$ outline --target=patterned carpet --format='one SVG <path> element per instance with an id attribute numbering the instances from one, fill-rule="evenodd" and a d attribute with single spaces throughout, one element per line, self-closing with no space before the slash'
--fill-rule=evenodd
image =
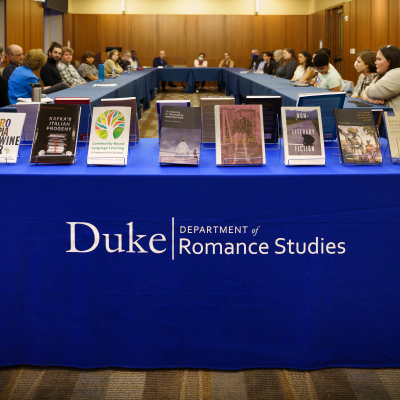
<path id="1" fill-rule="evenodd" d="M 254 400 L 279 399 L 301 400 L 328 399 L 332 400 L 365 399 L 377 400 L 384 399 L 400 399 L 400 370 L 329 369 L 309 372 L 303 372 L 288 370 L 250 370 L 235 372 L 224 372 L 197 370 L 158 370 L 146 371 L 117 369 L 83 370 L 60 368 L 17 367 L 0 369 L 0 399 L 25 400 L 82 400 L 90 399 L 125 400 L 129 399 L 146 400 L 195 400 Z"/>
<path id="2" fill-rule="evenodd" d="M 389 400 L 400 399 L 400 369 L 383 369 L 377 370 L 336 368 L 314 371 L 272 370 L 270 369 L 237 371 L 176 370 L 140 370 L 118 369 L 81 370 L 66 368 L 14 367 L 12 368 L 0 368 L 0 400 L 101 400 L 159 400 L 281 400 L 341 400 L 354 399 Z M 156 100 L 152 100 L 150 109 L 143 112 L 139 122 L 141 137 L 158 137 L 156 106 Z M 183 88 L 174 88 L 165 93 L 157 94 L 156 99 L 190 99 L 192 106 L 199 106 L 199 97 L 205 95 L 224 95 L 213 87 L 199 94 L 185 94 Z"/>

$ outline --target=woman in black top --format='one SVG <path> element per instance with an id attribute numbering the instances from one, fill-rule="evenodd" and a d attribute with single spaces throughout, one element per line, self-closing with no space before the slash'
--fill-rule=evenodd
<path id="1" fill-rule="evenodd" d="M 8 81 L 2 76 L 0 76 L 0 107 L 4 107 L 10 105 L 10 103 L 8 93 Z M 0 66 L 1 66 L 6 56 L 4 52 L 3 53 L 3 48 L 4 47 L 0 46 Z"/>
<path id="2" fill-rule="evenodd" d="M 263 57 L 266 62 L 264 66 L 264 73 L 267 74 L 272 75 L 274 74 L 277 67 L 277 63 L 272 59 L 273 55 L 272 52 L 267 51 L 266 53 L 265 51 Z"/>
<path id="3" fill-rule="evenodd" d="M 297 67 L 296 57 L 294 52 L 292 48 L 285 48 L 283 51 L 283 57 L 284 59 L 280 66 L 276 71 L 276 76 L 282 78 L 291 80 Z"/>

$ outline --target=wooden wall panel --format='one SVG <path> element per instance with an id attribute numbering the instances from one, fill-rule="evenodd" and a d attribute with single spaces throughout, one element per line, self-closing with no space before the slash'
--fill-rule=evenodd
<path id="1" fill-rule="evenodd" d="M 100 52 L 104 52 L 107 47 L 122 47 L 119 43 L 117 35 L 118 25 L 118 15 L 108 15 L 100 14 L 97 15 L 96 28 L 96 49 L 95 53 Z"/>
<path id="2" fill-rule="evenodd" d="M 399 31 L 399 27 L 398 0 L 388 0 L 388 44 L 399 44 L 398 37 Z"/>
<path id="3" fill-rule="evenodd" d="M 238 16 L 230 15 L 226 17 L 227 46 L 227 50 L 231 55 L 232 60 L 235 62 L 235 66 L 239 67 L 248 68 L 251 61 L 251 50 L 255 47 L 253 43 L 253 22 L 255 17 L 251 16 Z M 263 50 L 258 49 L 259 51 Z"/>
<path id="4" fill-rule="evenodd" d="M 93 51 L 96 55 L 99 51 L 99 48 L 96 44 L 96 31 L 97 17 L 96 15 L 82 14 L 75 14 L 73 23 L 74 31 L 74 38 L 71 44 L 74 43 L 73 50 L 74 48 L 74 59 L 78 60 L 80 61 L 83 54 L 88 51 Z"/>
<path id="5" fill-rule="evenodd" d="M 135 50 L 137 53 L 140 61 L 142 65 L 151 66 L 154 58 L 158 55 L 160 49 L 157 42 L 157 15 L 129 15 L 129 35 L 131 39 L 131 48 L 128 50 Z"/>
<path id="6" fill-rule="evenodd" d="M 254 16 L 253 31 L 253 46 L 259 50 L 259 52 L 268 51 L 270 51 L 270 49 L 266 47 L 266 39 L 267 35 L 266 26 L 266 21 L 265 16 L 256 16 L 255 18 Z"/>
<path id="7" fill-rule="evenodd" d="M 313 29 L 315 21 L 314 16 L 314 14 L 310 14 L 307 18 L 307 51 L 311 52 L 314 47 L 313 43 L 314 39 L 314 34 Z"/>
<path id="8" fill-rule="evenodd" d="M 371 5 L 370 0 L 352 0 L 357 2 L 356 5 L 356 22 L 357 32 L 356 53 L 357 53 L 365 49 L 371 49 Z"/>
<path id="9" fill-rule="evenodd" d="M 186 63 L 188 67 L 194 66 L 194 59 L 198 57 L 199 52 L 202 51 L 206 53 L 206 59 L 209 59 L 210 52 L 202 49 L 203 47 L 208 50 L 209 47 L 199 43 L 203 43 L 199 38 L 199 16 L 195 15 L 187 15 L 187 21 L 186 21 L 188 29 L 187 34 Z"/>
<path id="10" fill-rule="evenodd" d="M 348 21 L 343 21 L 343 75 L 343 79 L 353 81 L 355 85 L 358 79 L 358 75 L 354 67 L 354 63 L 356 59 L 356 55 L 350 54 L 350 48 L 356 48 L 355 28 L 353 31 L 352 27 L 356 25 L 353 22 L 355 18 L 355 12 L 353 13 L 351 4 L 355 2 L 348 2 L 343 5 L 343 12 L 344 16 L 348 16 Z"/>
<path id="11" fill-rule="evenodd" d="M 376 51 L 383 45 L 388 45 L 388 30 L 389 26 L 388 21 L 389 21 L 388 6 L 388 0 L 371 0 L 371 45 L 370 49 Z"/>
<path id="12" fill-rule="evenodd" d="M 272 51 L 285 48 L 286 47 L 285 36 L 286 31 L 285 26 L 285 16 L 266 16 L 266 48 L 268 51 Z"/>
<path id="13" fill-rule="evenodd" d="M 159 33 L 159 50 L 164 50 L 166 53 L 166 59 L 171 66 L 177 64 L 179 65 L 186 64 L 187 60 L 186 51 L 186 34 L 187 30 L 186 17 L 185 15 L 160 15 L 158 27 Z"/>
<path id="14" fill-rule="evenodd" d="M 30 9 L 30 21 L 31 19 L 30 28 L 30 48 L 41 48 L 46 52 L 47 49 L 44 49 L 44 12 L 43 5 L 37 2 L 29 1 Z"/>
<path id="15" fill-rule="evenodd" d="M 286 28 L 285 47 L 289 47 L 293 48 L 297 58 L 299 51 L 307 51 L 307 28 L 308 30 L 307 21 L 307 16 L 285 16 L 286 22 L 285 26 Z"/>
<path id="16" fill-rule="evenodd" d="M 68 43 L 68 39 L 70 41 L 70 45 L 73 49 L 75 48 L 74 39 L 74 15 L 72 14 L 66 13 L 68 14 L 63 14 L 63 42 L 62 44 L 66 47 Z"/>

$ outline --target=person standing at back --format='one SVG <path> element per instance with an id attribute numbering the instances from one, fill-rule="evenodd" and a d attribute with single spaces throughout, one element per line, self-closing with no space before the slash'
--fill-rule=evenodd
<path id="1" fill-rule="evenodd" d="M 59 69 L 57 68 L 57 64 L 61 57 L 62 50 L 62 46 L 56 42 L 52 42 L 47 54 L 48 58 L 46 64 L 41 68 L 40 72 L 40 76 L 45 86 L 53 86 L 63 82 Z"/>
<path id="2" fill-rule="evenodd" d="M 9 80 L 9 79 L 11 75 L 17 67 L 22 65 L 23 55 L 24 57 L 23 50 L 20 46 L 16 45 L 10 45 L 7 50 L 7 53 L 10 61 L 9 61 L 8 65 L 4 68 L 2 76 L 6 79 Z"/>

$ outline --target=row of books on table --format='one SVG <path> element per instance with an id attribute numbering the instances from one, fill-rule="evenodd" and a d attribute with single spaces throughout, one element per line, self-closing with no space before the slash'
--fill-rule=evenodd
<path id="1" fill-rule="evenodd" d="M 190 107 L 190 101 L 184 100 L 157 101 L 157 108 L 159 127 L 159 163 L 164 164 L 177 164 L 198 165 L 200 161 L 200 149 L 202 144 L 215 143 L 216 165 L 265 165 L 265 145 L 276 145 L 279 141 L 279 126 L 282 119 L 283 157 L 285 165 L 325 165 L 324 135 L 324 118 L 320 106 L 305 106 L 281 107 L 281 96 L 248 96 L 244 105 L 235 105 L 234 97 L 205 97 L 200 99 L 201 107 Z M 26 112 L 0 114 L 0 163 L 13 163 L 17 161 L 21 135 L 27 140 L 27 136 L 32 135 L 31 163 L 74 164 L 76 157 L 78 138 L 88 146 L 87 165 L 127 165 L 129 143 L 140 139 L 135 98 L 102 100 L 102 107 L 94 107 L 92 112 L 87 100 L 80 98 L 56 98 L 55 104 L 30 104 Z M 379 111 L 377 118 L 370 109 L 334 109 L 330 135 L 337 134 L 342 163 L 373 165 L 382 163 L 378 128 L 382 115 L 390 146 L 392 157 L 400 157 L 400 113 Z M 85 105 L 91 117 L 90 133 L 79 133 L 79 122 Z"/>

